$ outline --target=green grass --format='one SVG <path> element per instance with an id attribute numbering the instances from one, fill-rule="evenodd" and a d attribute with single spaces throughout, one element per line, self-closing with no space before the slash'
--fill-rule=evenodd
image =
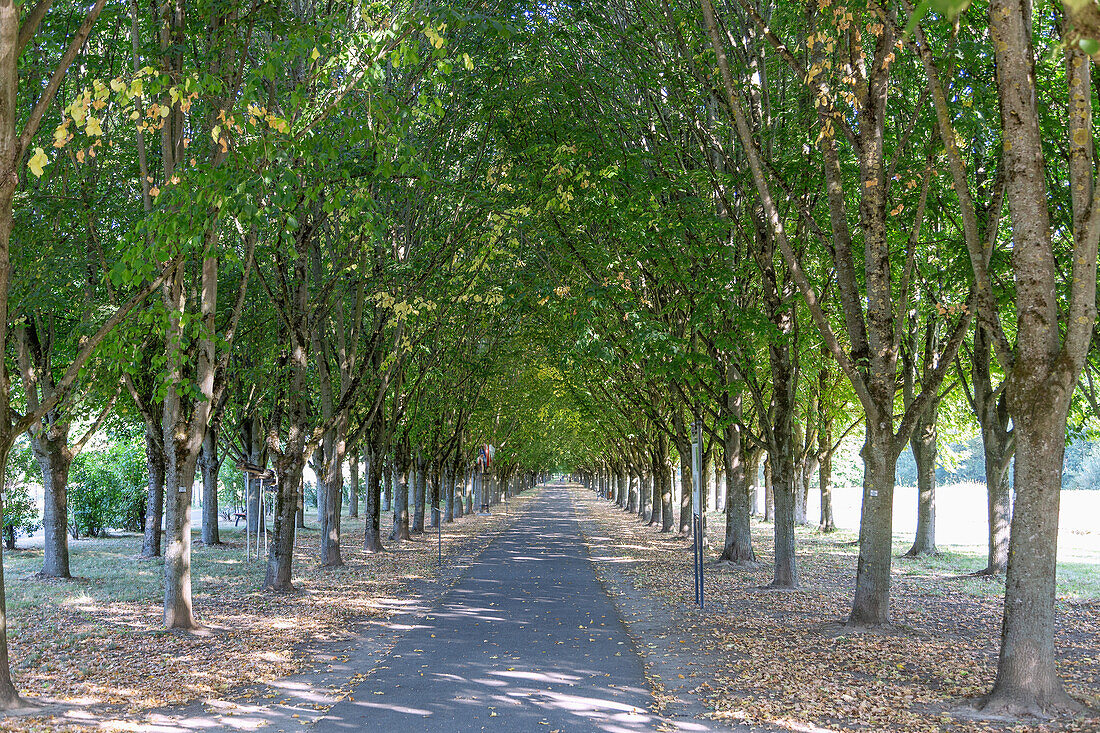
<path id="1" fill-rule="evenodd" d="M 964 576 L 986 568 L 986 550 L 984 546 L 967 545 L 963 546 L 949 545 L 939 547 L 937 554 L 915 558 L 902 558 L 913 542 L 909 535 L 895 534 L 893 572 L 898 576 L 951 583 L 971 594 L 980 597 L 1002 597 L 1004 592 L 1003 578 L 969 578 Z M 1074 558 L 1058 562 L 1056 594 L 1060 603 L 1076 603 L 1100 599 L 1100 543 L 1094 534 L 1084 535 L 1064 532 L 1060 538 L 1060 554 Z M 803 553 L 827 552 L 851 557 L 853 569 L 858 555 L 858 547 L 845 544 L 858 539 L 858 534 L 849 530 L 839 530 L 826 534 L 820 532 L 815 526 L 796 526 L 798 552 Z M 708 528 L 716 540 L 723 535 L 724 514 L 712 511 L 708 516 Z M 762 532 L 771 532 L 771 523 L 754 521 L 753 532 L 757 535 Z"/>
<path id="2" fill-rule="evenodd" d="M 141 535 L 125 533 L 103 538 L 70 540 L 70 569 L 75 581 L 51 581 L 32 578 L 42 568 L 43 550 L 39 548 L 4 550 L 4 567 L 8 607 L 16 619 L 24 612 L 45 603 L 93 606 L 99 603 L 140 603 L 159 598 L 163 592 L 163 559 L 140 559 Z M 244 526 L 239 528 L 223 527 L 220 531 L 222 541 L 238 546 L 207 547 L 201 544 L 199 530 L 193 530 L 192 575 L 196 598 L 216 596 L 219 585 L 244 583 L 259 588 L 264 572 L 264 565 L 261 561 L 244 562 Z M 316 529 L 312 527 L 297 533 L 316 536 Z"/>

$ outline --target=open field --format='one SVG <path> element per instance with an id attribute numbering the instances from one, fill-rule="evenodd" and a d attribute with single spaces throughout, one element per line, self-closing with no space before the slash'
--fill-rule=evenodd
<path id="1" fill-rule="evenodd" d="M 975 552 L 984 555 L 987 529 L 986 488 L 983 483 L 966 482 L 938 486 L 936 493 L 937 519 L 936 523 L 937 543 L 941 548 L 964 553 Z M 1059 562 L 1087 562 L 1100 563 L 1100 491 L 1062 490 L 1059 517 Z M 917 488 L 900 486 L 895 489 L 893 523 L 895 533 L 899 538 L 912 537 L 916 524 Z M 858 531 L 862 489 L 858 487 L 838 487 L 833 489 L 834 515 L 838 527 Z M 820 517 L 820 494 L 811 488 L 808 505 L 808 515 L 812 522 Z"/>

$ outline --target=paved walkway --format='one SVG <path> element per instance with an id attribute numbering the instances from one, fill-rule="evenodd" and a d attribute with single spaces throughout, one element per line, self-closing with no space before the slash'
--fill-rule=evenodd
<path id="1" fill-rule="evenodd" d="M 618 614 L 597 579 L 582 542 L 568 492 L 558 485 L 543 489 L 532 509 L 495 540 L 417 628 L 408 633 L 384 660 L 371 660 L 375 666 L 355 690 L 316 722 L 314 730 L 326 733 L 375 730 L 460 732 L 465 731 L 606 731 L 612 733 L 655 730 L 660 722 L 649 710 L 652 698 L 644 677 L 642 662 L 634 650 Z"/>

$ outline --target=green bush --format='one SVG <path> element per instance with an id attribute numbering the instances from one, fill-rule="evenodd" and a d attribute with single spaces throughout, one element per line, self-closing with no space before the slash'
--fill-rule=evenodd
<path id="1" fill-rule="evenodd" d="M 5 546 L 9 549 L 15 549 L 16 537 L 32 534 L 41 526 L 38 509 L 30 495 L 26 485 L 22 483 L 9 483 L 3 493 L 3 539 Z"/>
<path id="2" fill-rule="evenodd" d="M 68 492 L 70 527 L 73 536 L 102 536 L 108 527 L 140 531 L 144 522 L 147 486 L 146 463 L 143 443 L 136 436 L 120 431 L 108 436 L 106 447 L 100 450 L 86 450 L 77 457 L 72 466 Z"/>
<path id="3" fill-rule="evenodd" d="M 1069 475 L 1066 484 L 1067 488 L 1083 490 L 1100 490 L 1100 443 L 1092 443 L 1085 446 L 1076 457 L 1075 465 L 1067 471 Z"/>

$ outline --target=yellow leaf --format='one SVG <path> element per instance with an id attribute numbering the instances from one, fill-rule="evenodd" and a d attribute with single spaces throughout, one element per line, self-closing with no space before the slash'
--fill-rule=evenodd
<path id="1" fill-rule="evenodd" d="M 86 133 L 90 136 L 101 136 L 103 133 L 99 120 L 94 117 L 87 117 Z"/>
<path id="2" fill-rule="evenodd" d="M 462 58 L 465 68 L 472 71 L 474 67 L 471 57 L 467 53 L 463 53 Z"/>
<path id="3" fill-rule="evenodd" d="M 44 170 L 44 166 L 48 163 L 48 159 L 41 146 L 34 149 L 34 154 L 28 162 L 28 166 L 31 172 L 37 177 L 42 177 Z"/>
<path id="4" fill-rule="evenodd" d="M 311 60 L 315 61 L 320 58 L 320 53 L 316 47 L 313 48 L 311 55 Z"/>

